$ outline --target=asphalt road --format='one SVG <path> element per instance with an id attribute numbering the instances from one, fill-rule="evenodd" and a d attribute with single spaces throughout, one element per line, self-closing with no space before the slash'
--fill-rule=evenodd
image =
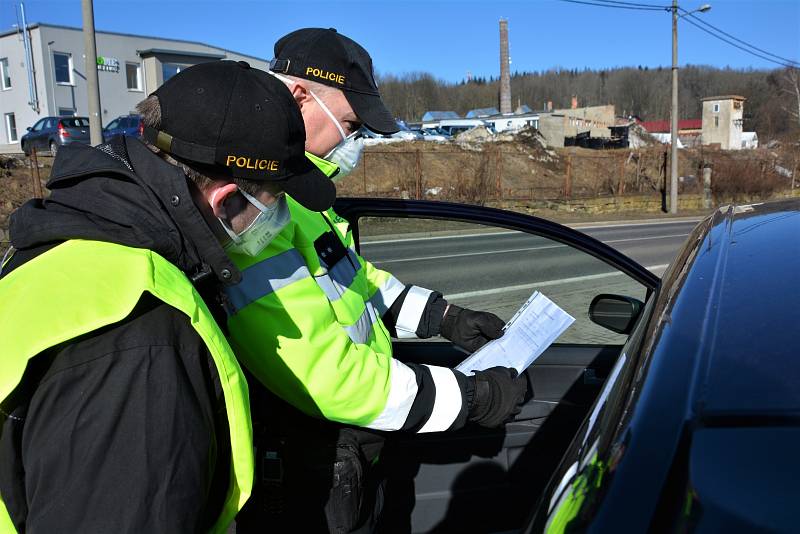
<path id="1" fill-rule="evenodd" d="M 432 237 L 387 236 L 362 242 L 361 254 L 380 268 L 391 272 L 402 281 L 441 291 L 450 301 L 475 309 L 490 310 L 507 320 L 534 290 L 539 290 L 576 317 L 576 324 L 559 341 L 584 341 L 587 336 L 609 342 L 620 338 L 588 322 L 588 306 L 594 296 L 602 292 L 622 294 L 644 299 L 645 288 L 605 263 L 582 252 L 544 238 L 518 232 L 502 231 L 487 233 L 478 225 L 474 233 L 461 233 Z M 657 274 L 662 274 L 697 222 L 663 222 L 665 223 L 586 227 L 579 230 L 612 246 Z"/>

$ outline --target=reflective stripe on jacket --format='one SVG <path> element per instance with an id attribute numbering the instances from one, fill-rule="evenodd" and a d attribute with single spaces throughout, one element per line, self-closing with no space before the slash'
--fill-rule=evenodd
<path id="1" fill-rule="evenodd" d="M 155 252 L 105 242 L 70 240 L 47 251 L 11 272 L 0 281 L 0 337 L 3 341 L 3 357 L 0 361 L 0 399 L 6 399 L 22 378 L 29 360 L 51 347 L 120 321 L 129 315 L 145 291 L 185 314 L 211 354 L 218 373 L 224 397 L 231 442 L 231 475 L 224 507 L 211 532 L 224 532 L 249 497 L 253 475 L 252 433 L 246 380 L 231 349 L 204 302 L 181 271 Z M 0 532 L 14 532 L 10 517 L 0 500 Z M 48 328 L 42 330 L 40 322 L 43 312 L 47 315 Z"/>
<path id="2" fill-rule="evenodd" d="M 382 430 L 409 429 L 408 420 L 420 421 L 412 430 L 424 432 L 448 430 L 464 412 L 462 390 L 454 373 L 449 369 L 432 366 L 408 366 L 392 358 L 391 335 L 380 318 L 407 287 L 390 274 L 376 268 L 356 253 L 347 222 L 330 210 L 324 214 L 309 211 L 288 198 L 292 221 L 258 257 L 231 254 L 242 273 L 242 283 L 226 289 L 229 316 L 228 325 L 232 343 L 241 361 L 260 381 L 281 398 L 307 413 L 335 421 Z M 414 337 L 431 291 L 412 286 L 406 295 L 395 329 L 400 337 Z M 427 383 L 426 393 L 414 402 Z"/>

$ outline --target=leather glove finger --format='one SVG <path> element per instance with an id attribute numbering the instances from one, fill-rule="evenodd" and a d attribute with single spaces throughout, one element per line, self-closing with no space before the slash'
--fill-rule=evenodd
<path id="1" fill-rule="evenodd" d="M 515 407 L 510 411 L 508 416 L 505 420 L 504 423 L 512 422 L 521 411 L 528 393 L 528 382 L 525 375 L 519 375 L 514 379 L 513 388 L 516 392 L 515 403 Z"/>
<path id="2" fill-rule="evenodd" d="M 491 340 L 501 337 L 504 333 L 505 322 L 493 313 L 480 311 L 466 310 L 470 313 L 467 319 L 484 338 Z"/>
<path id="3" fill-rule="evenodd" d="M 474 352 L 491 340 L 502 336 L 504 323 L 501 319 L 492 313 L 469 310 L 455 305 L 450 305 L 441 326 L 441 334 L 458 346 L 470 352 Z"/>

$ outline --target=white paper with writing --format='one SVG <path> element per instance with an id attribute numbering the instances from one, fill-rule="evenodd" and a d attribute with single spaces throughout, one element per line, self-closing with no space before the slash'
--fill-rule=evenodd
<path id="1" fill-rule="evenodd" d="M 536 291 L 506 324 L 504 336 L 488 343 L 471 355 L 455 368 L 469 376 L 476 371 L 498 366 L 515 368 L 520 374 L 530 365 L 576 320 L 544 295 Z"/>

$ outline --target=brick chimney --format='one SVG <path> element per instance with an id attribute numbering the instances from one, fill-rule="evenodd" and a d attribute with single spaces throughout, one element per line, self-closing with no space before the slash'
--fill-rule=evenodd
<path id="1" fill-rule="evenodd" d="M 578 99 L 577 95 L 573 95 L 571 99 L 571 109 L 577 109 L 578 107 Z"/>
<path id="2" fill-rule="evenodd" d="M 500 38 L 500 112 L 503 114 L 512 113 L 511 98 L 509 60 L 509 55 L 508 32 L 507 20 L 503 19 L 499 20 Z"/>

